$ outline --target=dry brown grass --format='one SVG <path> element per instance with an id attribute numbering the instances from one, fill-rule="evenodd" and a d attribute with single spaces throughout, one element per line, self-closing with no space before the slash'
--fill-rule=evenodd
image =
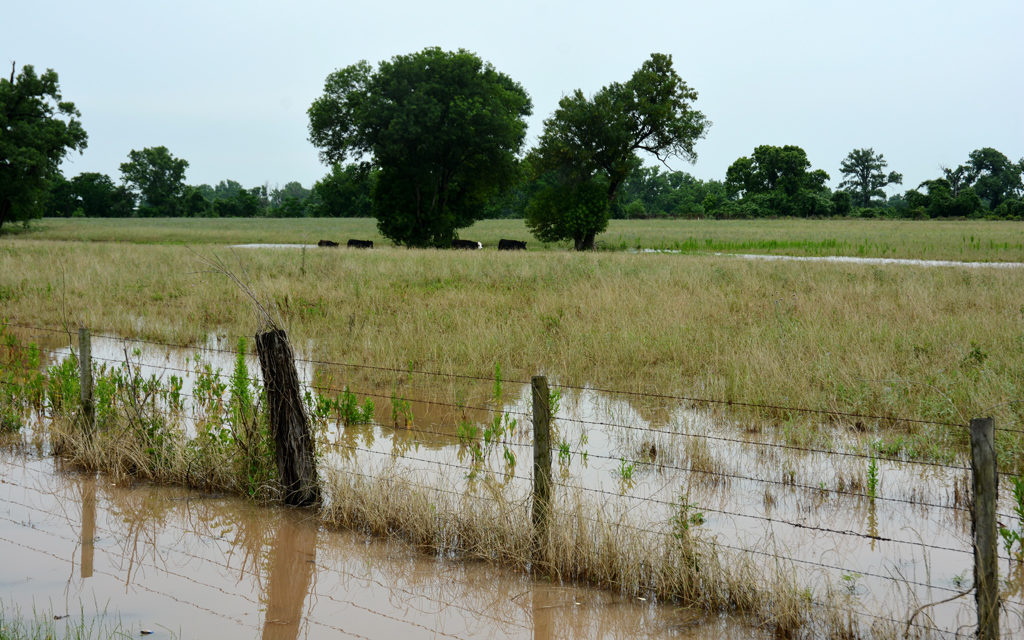
<path id="1" fill-rule="evenodd" d="M 998 426 L 1019 427 L 1024 405 L 1016 402 L 1024 388 L 1024 311 L 1020 298 L 1024 272 L 1015 270 L 756 262 L 701 256 L 546 253 L 512 254 L 399 250 L 353 251 L 191 250 L 183 247 L 19 241 L 0 242 L 0 317 L 41 326 L 84 323 L 96 331 L 171 342 L 200 343 L 207 334 L 250 335 L 256 325 L 249 303 L 228 279 L 210 272 L 208 257 L 216 253 L 280 313 L 299 352 L 318 359 L 488 376 L 499 362 L 507 378 L 524 380 L 541 371 L 557 382 L 769 404 L 912 417 L 960 423 L 985 413 L 995 414 Z M 932 457 L 963 445 L 962 430 L 919 429 L 902 423 L 865 420 L 860 428 L 871 435 L 899 435 L 898 448 Z M 757 429 L 813 424 L 812 435 L 830 420 L 783 410 L 760 410 L 749 414 Z M 390 389 L 393 378 L 381 373 L 341 371 L 334 374 L 368 389 Z M 1002 443 L 1015 460 L 1024 455 L 1020 441 Z M 422 386 L 452 386 L 451 380 L 419 378 Z M 476 393 L 457 384 L 449 391 L 466 396 Z M 730 418 L 746 418 L 733 409 Z"/>
<path id="2" fill-rule="evenodd" d="M 424 484 L 430 481 L 393 466 L 368 475 L 355 464 L 332 468 L 326 476 L 324 519 L 329 524 L 399 538 L 433 555 L 494 562 L 554 579 L 588 584 L 655 601 L 676 603 L 739 617 L 782 638 L 901 638 L 900 612 L 873 611 L 884 618 L 860 617 L 850 612 L 849 593 L 827 584 L 814 591 L 801 587 L 802 580 L 792 563 L 782 558 L 731 552 L 702 537 L 697 528 L 639 529 L 627 510 L 612 511 L 574 491 L 557 498 L 545 551 L 540 556 L 533 545 L 528 505 L 492 487 L 462 492 Z M 913 628 L 909 637 L 931 637 L 929 630 Z"/>

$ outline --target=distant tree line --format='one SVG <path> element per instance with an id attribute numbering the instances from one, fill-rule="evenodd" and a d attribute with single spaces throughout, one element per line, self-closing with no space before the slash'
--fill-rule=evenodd
<path id="1" fill-rule="evenodd" d="M 295 180 L 279 187 L 257 186 L 248 188 L 233 180 L 223 180 L 213 186 L 207 184 L 187 185 L 183 178 L 189 162 L 174 157 L 164 146 L 131 151 L 128 162 L 121 164 L 121 183 L 117 184 L 109 176 L 99 173 L 83 173 L 68 180 L 59 171 L 50 178 L 42 209 L 44 215 L 55 217 L 302 217 L 370 217 L 369 199 L 374 177 L 369 171 L 353 165 L 333 167 L 331 172 L 309 190 Z"/>
<path id="2" fill-rule="evenodd" d="M 675 73 L 670 55 L 652 54 L 627 81 L 610 83 L 589 97 L 578 90 L 564 97 L 549 118 L 535 148 L 524 151 L 525 119 L 533 109 L 524 88 L 470 52 L 430 48 L 373 65 L 362 61 L 328 75 L 322 96 L 308 110 L 310 139 L 330 171 L 308 189 L 294 180 L 281 186 L 245 186 L 229 178 L 214 185 L 184 183 L 188 163 L 162 146 L 130 151 L 117 180 L 91 171 L 67 179 L 58 168 L 66 153 L 85 149 L 87 137 L 73 103 L 63 100 L 54 70 L 38 75 L 30 65 L 0 84 L 0 223 L 46 216 L 127 217 L 376 217 L 382 234 L 406 246 L 449 246 L 461 229 L 482 218 L 523 218 L 534 235 L 543 241 L 572 240 L 577 249 L 590 249 L 611 218 L 763 218 L 767 217 L 1024 218 L 1024 158 L 1015 162 L 992 147 L 973 150 L 964 162 L 902 193 L 888 196 L 885 190 L 904 181 L 873 148 L 853 149 L 840 163 L 838 188 L 829 189 L 830 174 L 812 165 L 801 147 L 760 145 L 730 165 L 723 180 L 700 180 L 685 172 L 644 165 L 640 151 L 665 163 L 671 157 L 695 161 L 694 145 L 712 124 L 694 106 L 698 94 Z"/>

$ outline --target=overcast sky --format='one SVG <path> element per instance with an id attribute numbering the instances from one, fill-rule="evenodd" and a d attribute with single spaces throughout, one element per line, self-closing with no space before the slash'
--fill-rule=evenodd
<path id="1" fill-rule="evenodd" d="M 308 187 L 327 172 L 308 139 L 306 111 L 331 71 L 363 59 L 372 63 L 429 46 L 471 50 L 523 85 L 534 101 L 527 143 L 532 145 L 561 96 L 579 87 L 588 95 L 612 81 L 625 81 L 653 51 L 671 54 L 678 74 L 700 94 L 696 105 L 714 124 L 698 146 L 695 165 L 677 159 L 669 165 L 704 179 L 723 179 L 729 164 L 762 144 L 802 146 L 815 167 L 828 171 L 835 186 L 840 162 L 852 148 L 872 147 L 905 176 L 904 189 L 940 174 L 940 167 L 965 163 L 970 150 L 991 145 L 1015 160 L 1024 156 L 1024 0 L 914 1 L 893 0 L 769 2 L 762 0 L 702 2 L 472 2 L 374 0 L 364 2 L 217 0 L 57 2 L 34 0 L 4 5 L 0 62 L 33 65 L 58 71 L 64 98 L 76 103 L 89 136 L 88 150 L 63 165 L 67 177 L 94 170 L 120 179 L 119 167 L 131 149 L 162 145 L 190 163 L 186 179 L 191 185 L 233 179 L 248 187 L 297 180 Z"/>

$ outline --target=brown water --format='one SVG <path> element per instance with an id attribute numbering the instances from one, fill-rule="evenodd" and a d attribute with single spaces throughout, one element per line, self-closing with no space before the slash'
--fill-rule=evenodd
<path id="1" fill-rule="evenodd" d="M 241 500 L 149 485 L 115 486 L 102 477 L 59 471 L 54 460 L 10 451 L 0 456 L 0 588 L 5 605 L 88 619 L 100 612 L 118 616 L 127 628 L 154 630 L 153 638 L 256 638 L 284 640 L 298 638 L 740 638 L 759 637 L 758 632 L 723 618 L 677 607 L 657 605 L 603 591 L 539 582 L 485 564 L 456 562 L 424 556 L 399 543 L 369 539 L 359 534 L 324 529 L 308 512 L 256 506 Z"/>
<path id="2" fill-rule="evenodd" d="M 569 454 L 561 460 L 555 452 L 558 499 L 583 499 L 613 518 L 621 515 L 637 527 L 668 533 L 677 505 L 685 500 L 704 516 L 695 534 L 718 542 L 725 553 L 745 549 L 766 566 L 781 560 L 814 594 L 838 589 L 869 627 L 873 616 L 902 620 L 921 605 L 944 600 L 969 587 L 972 580 L 971 531 L 966 512 L 967 471 L 942 467 L 879 460 L 878 501 L 855 495 L 866 492 L 866 459 L 759 446 L 752 441 L 774 441 L 770 433 L 747 433 L 742 427 L 669 399 L 614 396 L 592 390 L 566 390 L 555 420 L 556 441 L 564 442 Z M 466 453 L 454 436 L 458 422 L 484 424 L 502 413 L 519 421 L 516 430 L 503 436 L 520 462 L 509 471 L 498 449 L 488 457 L 488 469 L 513 476 L 503 489 L 512 500 L 529 495 L 531 446 L 529 388 L 507 383 L 500 403 L 493 401 L 490 382 L 470 382 L 457 386 L 443 378 L 405 376 L 389 389 L 371 372 L 355 369 L 329 370 L 299 361 L 300 376 L 304 382 L 327 376 L 335 386 L 351 386 L 361 398 L 372 397 L 377 405 L 376 423 L 347 428 L 326 424 L 324 468 L 373 475 L 397 471 L 421 484 L 456 493 L 466 490 Z M 184 377 L 184 391 L 189 394 L 193 379 L 184 371 L 194 364 L 194 353 L 147 346 L 126 349 L 119 341 L 94 339 L 94 354 L 104 362 L 134 357 L 144 375 L 177 374 Z M 1000 566 L 1006 581 L 1005 631 L 1024 638 L 1024 573 L 1004 556 Z M 928 608 L 923 623 L 950 630 L 974 623 L 973 600 L 968 596 Z M 867 444 L 842 426 L 821 426 L 833 434 L 832 448 L 863 452 Z M 214 339 L 202 353 L 202 360 L 230 372 L 233 356 L 216 351 L 230 346 Z M 392 419 L 390 395 L 411 397 L 412 424 Z M 999 508 L 1002 524 L 1014 527 L 1008 482 L 1003 482 Z M 623 460 L 636 461 L 627 479 Z M 259 369 L 250 359 L 250 372 Z"/>

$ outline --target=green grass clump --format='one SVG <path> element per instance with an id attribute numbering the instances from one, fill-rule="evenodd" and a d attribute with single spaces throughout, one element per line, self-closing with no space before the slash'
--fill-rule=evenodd
<path id="1" fill-rule="evenodd" d="M 138 637 L 138 632 L 124 626 L 119 619 L 110 617 L 105 611 L 93 616 L 86 616 L 84 610 L 78 615 L 65 615 L 55 616 L 52 611 L 33 611 L 31 615 L 25 615 L 17 606 L 6 603 L 0 603 L 0 640 L 105 640 L 117 638 L 127 639 Z"/>

